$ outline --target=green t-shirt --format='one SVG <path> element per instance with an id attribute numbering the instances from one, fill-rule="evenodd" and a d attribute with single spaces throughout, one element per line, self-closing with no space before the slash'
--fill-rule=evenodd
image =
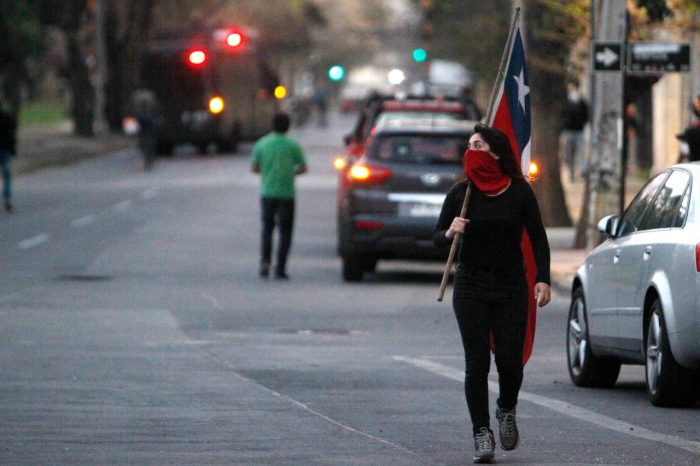
<path id="1" fill-rule="evenodd" d="M 282 134 L 271 132 L 257 141 L 252 151 L 252 165 L 259 167 L 261 176 L 260 195 L 264 197 L 291 199 L 295 198 L 295 175 L 298 169 L 306 165 L 306 158 L 299 144 Z"/>

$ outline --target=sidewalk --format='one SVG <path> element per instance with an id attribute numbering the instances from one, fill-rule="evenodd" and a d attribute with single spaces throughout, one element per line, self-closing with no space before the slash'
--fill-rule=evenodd
<path id="1" fill-rule="evenodd" d="M 93 137 L 78 137 L 73 135 L 70 122 L 66 122 L 56 125 L 36 127 L 20 127 L 18 133 L 17 153 L 13 161 L 13 171 L 17 176 L 51 166 L 62 165 L 136 146 L 136 140 L 122 135 L 105 132 L 98 134 Z"/>
<path id="2" fill-rule="evenodd" d="M 584 261 L 587 251 L 584 249 L 576 249 L 572 248 L 574 241 L 575 231 L 575 227 L 550 227 L 546 229 L 551 251 L 551 258 L 550 273 L 553 287 L 559 292 L 568 292 L 577 269 Z"/>

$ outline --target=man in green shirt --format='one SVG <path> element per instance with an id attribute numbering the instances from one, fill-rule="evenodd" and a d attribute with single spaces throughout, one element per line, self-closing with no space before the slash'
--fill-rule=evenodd
<path id="1" fill-rule="evenodd" d="M 251 167 L 253 172 L 261 174 L 260 196 L 261 194 L 262 221 L 260 276 L 265 277 L 269 276 L 272 248 L 272 238 L 275 225 L 279 226 L 279 240 L 275 273 L 276 278 L 287 279 L 286 268 L 287 258 L 291 243 L 295 205 L 295 176 L 307 172 L 307 164 L 305 155 L 299 144 L 285 135 L 290 125 L 289 116 L 285 113 L 277 113 L 273 118 L 272 131 L 257 141 L 253 149 Z"/>

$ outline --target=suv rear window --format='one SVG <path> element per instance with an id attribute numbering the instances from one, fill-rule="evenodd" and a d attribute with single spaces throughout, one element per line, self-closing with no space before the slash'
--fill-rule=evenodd
<path id="1" fill-rule="evenodd" d="M 423 164 L 440 164 L 461 165 L 463 160 L 463 155 L 466 150 L 469 135 L 461 134 L 448 135 L 440 134 L 431 135 L 421 134 L 383 134 L 373 139 L 367 154 L 369 158 L 389 162 Z"/>

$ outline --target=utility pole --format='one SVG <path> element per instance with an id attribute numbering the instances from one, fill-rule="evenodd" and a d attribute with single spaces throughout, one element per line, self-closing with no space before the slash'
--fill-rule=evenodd
<path id="1" fill-rule="evenodd" d="M 624 115 L 623 101 L 624 91 L 624 46 L 627 35 L 627 2 L 622 0 L 592 0 L 593 9 L 592 14 L 595 21 L 593 35 L 594 40 L 621 44 L 620 65 L 619 70 L 609 71 L 594 71 L 592 75 L 593 85 L 593 95 L 590 157 L 588 169 L 588 185 L 590 196 L 588 222 L 586 234 L 586 247 L 590 249 L 596 246 L 598 237 L 597 222 L 606 215 L 620 213 L 622 163 Z"/>

